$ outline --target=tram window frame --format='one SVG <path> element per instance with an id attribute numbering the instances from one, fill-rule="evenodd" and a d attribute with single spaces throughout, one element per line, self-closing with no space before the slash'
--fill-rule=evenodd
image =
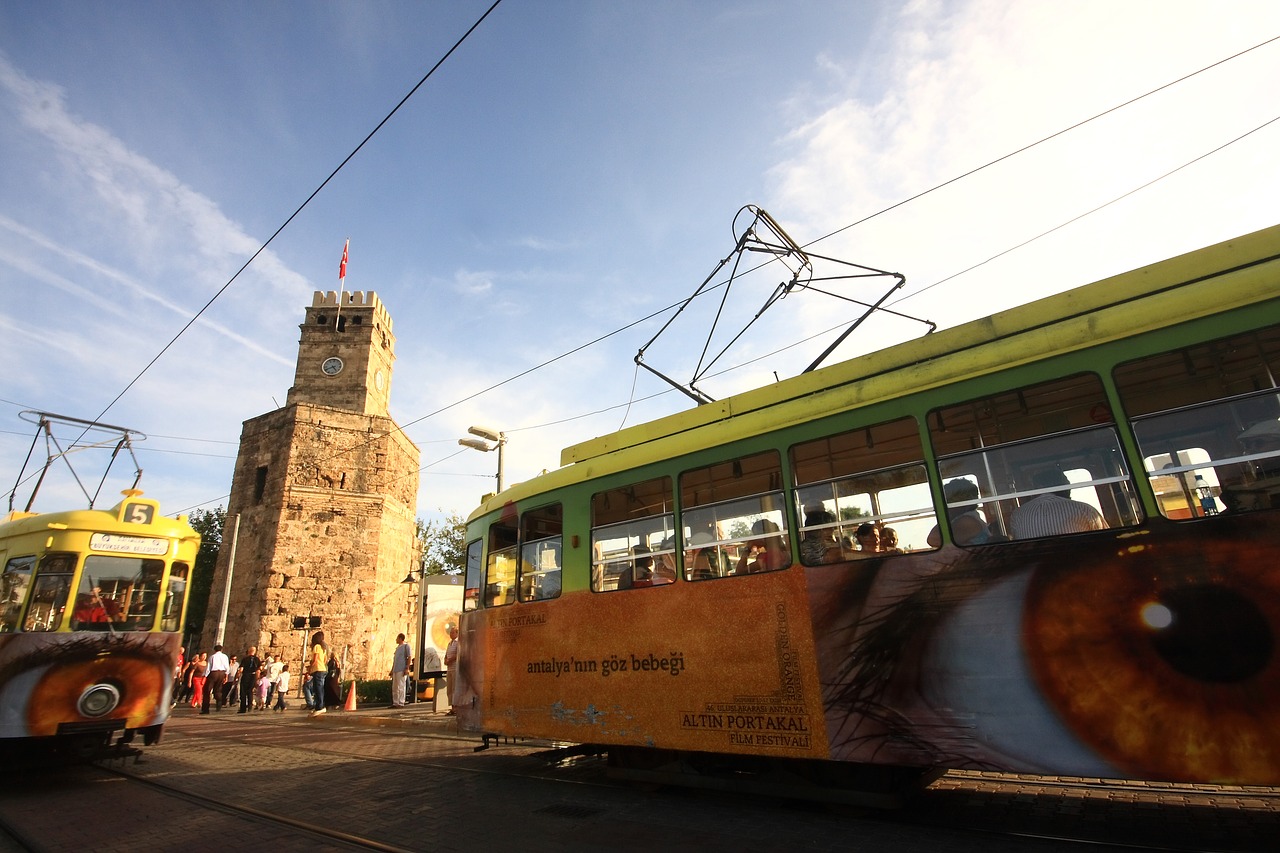
<path id="1" fill-rule="evenodd" d="M 71 552 L 50 552 L 40 557 L 29 596 L 23 624 L 23 632 L 48 632 L 57 631 L 61 628 L 68 606 L 73 578 L 77 565 L 78 555 Z M 53 593 L 47 598 L 48 610 L 44 613 L 44 622 L 36 623 L 39 616 L 35 608 L 46 588 L 50 588 Z"/>
<path id="2" fill-rule="evenodd" d="M 1070 499 L 1094 507 L 1107 527 L 1099 529 L 1090 511 L 1075 507 L 1069 533 L 1058 528 L 1055 532 L 1024 535 L 1022 540 L 1136 526 L 1145 519 L 1134 488 L 1134 480 L 1101 378 L 1094 372 L 1081 372 L 930 410 L 927 420 L 933 448 L 956 448 L 937 456 L 951 540 L 960 545 L 974 545 L 1014 540 L 1014 514 L 1041 496 L 1070 490 Z M 1044 486 L 1045 476 L 1064 478 L 1071 471 L 1077 479 L 1060 486 Z M 959 484 L 965 480 L 977 487 L 977 495 Z M 938 531 L 929 536 L 934 545 L 942 542 Z"/>
<path id="3" fill-rule="evenodd" d="M 676 578 L 674 494 L 672 477 L 663 476 L 598 492 L 592 496 L 591 541 L 591 572 L 590 587 L 593 592 L 605 592 L 666 585 Z M 659 564 L 669 568 L 671 574 L 655 569 Z"/>
<path id="4" fill-rule="evenodd" d="M 680 476 L 681 503 L 679 519 L 682 546 L 681 575 L 685 580 L 697 581 L 783 570 L 793 565 L 786 496 L 782 478 L 781 455 L 775 448 L 683 472 Z M 752 545 L 758 545 L 767 556 L 764 560 L 752 559 Z M 697 565 L 705 556 L 706 566 Z"/>
<path id="5" fill-rule="evenodd" d="M 483 603 L 485 607 L 505 606 L 515 603 L 518 581 L 519 527 L 500 519 L 490 525 L 488 533 L 488 546 L 486 550 L 485 573 L 483 587 Z"/>
<path id="6" fill-rule="evenodd" d="M 852 559 L 863 559 L 896 553 L 928 549 L 927 534 L 937 523 L 918 420 L 910 416 L 854 429 L 795 444 L 789 450 L 795 482 L 795 506 L 800 524 L 800 559 L 804 565 L 820 565 Z M 881 533 L 890 528 L 898 539 L 895 548 L 873 552 L 855 550 L 853 531 L 869 522 Z M 865 494 L 866 509 L 852 500 Z M 881 497 L 891 494 L 894 499 L 886 501 Z"/>
<path id="7" fill-rule="evenodd" d="M 36 563 L 36 555 L 23 555 L 6 560 L 3 576 L 0 580 L 0 633 L 11 633 L 17 630 L 31 587 L 32 576 Z"/>
<path id="8" fill-rule="evenodd" d="M 1158 509 L 1165 518 L 1177 521 L 1190 521 L 1225 514 L 1280 508 L 1280 385 L 1275 376 L 1280 367 L 1280 326 L 1270 326 L 1128 361 L 1114 367 L 1112 376 L 1121 400 L 1130 414 L 1131 424 Z"/>
<path id="9" fill-rule="evenodd" d="M 520 558 L 517 565 L 519 598 L 521 602 L 530 601 L 549 600 L 560 596 L 562 587 L 563 536 L 563 507 L 559 502 L 523 512 L 520 518 Z"/>
<path id="10" fill-rule="evenodd" d="M 165 602 L 160 611 L 160 630 L 166 632 L 175 632 L 180 630 L 182 617 L 185 609 L 185 600 L 190 588 L 190 567 L 186 562 L 178 561 L 171 565 L 168 572 L 168 582 L 165 588 Z M 181 590 L 180 594 L 174 591 L 175 582 L 181 584 Z"/>
<path id="11" fill-rule="evenodd" d="M 475 539 L 466 545 L 466 563 L 464 581 L 463 611 L 467 612 L 478 609 L 479 605 L 483 561 L 482 563 L 484 539 Z"/>

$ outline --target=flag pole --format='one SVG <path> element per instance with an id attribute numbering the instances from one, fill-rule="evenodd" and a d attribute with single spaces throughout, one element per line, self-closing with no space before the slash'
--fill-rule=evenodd
<path id="1" fill-rule="evenodd" d="M 340 318 L 345 282 L 346 267 L 348 262 L 349 242 L 349 237 L 345 242 L 339 269 L 339 274 L 340 288 L 338 302 L 338 307 L 335 317 L 335 331 L 341 331 L 341 323 Z"/>

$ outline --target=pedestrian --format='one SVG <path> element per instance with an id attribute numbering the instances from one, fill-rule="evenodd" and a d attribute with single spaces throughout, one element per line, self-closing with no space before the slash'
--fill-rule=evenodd
<path id="1" fill-rule="evenodd" d="M 304 665 L 304 671 L 302 677 L 302 693 L 307 710 L 314 710 L 316 706 L 314 695 L 314 685 L 311 678 L 306 672 L 307 668 Z"/>
<path id="2" fill-rule="evenodd" d="M 444 660 L 444 664 L 446 668 L 446 686 L 450 708 L 446 714 L 450 715 L 456 714 L 453 707 L 455 696 L 455 669 L 459 653 L 458 634 L 458 628 L 454 625 L 450 625 L 448 632 L 451 639 L 446 649 Z"/>
<path id="3" fill-rule="evenodd" d="M 183 686 L 181 695 L 179 697 L 179 702 L 186 703 L 190 701 L 193 694 L 193 677 L 196 671 L 199 658 L 198 653 L 193 653 L 186 662 L 183 669 Z"/>
<path id="4" fill-rule="evenodd" d="M 339 709 L 343 706 L 344 696 L 342 685 L 342 671 L 335 653 L 330 651 L 327 667 L 324 689 L 324 706 Z"/>
<path id="5" fill-rule="evenodd" d="M 286 698 L 290 687 L 290 676 L 288 664 L 283 664 L 276 683 L 276 689 L 275 694 L 276 698 L 273 710 L 278 710 L 282 712 L 287 710 Z"/>
<path id="6" fill-rule="evenodd" d="M 239 714 L 247 713 L 253 705 L 259 673 L 263 662 L 256 656 L 256 646 L 250 646 L 247 653 L 240 661 L 240 672 L 239 687 L 240 693 Z"/>
<path id="7" fill-rule="evenodd" d="M 406 681 L 411 662 L 410 648 L 406 641 L 405 634 L 401 633 L 397 635 L 397 644 L 393 656 L 393 664 L 391 670 L 391 690 L 393 707 L 404 707 L 406 703 Z"/>
<path id="8" fill-rule="evenodd" d="M 275 692 L 277 688 L 277 684 L 279 677 L 284 665 L 282 660 L 277 659 L 269 655 L 267 658 L 267 673 L 269 682 L 269 686 L 267 698 L 267 704 L 270 705 Z"/>
<path id="9" fill-rule="evenodd" d="M 173 680 L 171 690 L 171 709 L 175 708 L 181 695 L 182 687 L 182 675 L 185 668 L 185 647 L 180 646 L 179 652 L 173 675 Z"/>
<path id="10" fill-rule="evenodd" d="M 229 665 L 229 660 L 223 651 L 222 644 L 215 644 L 213 654 L 209 660 L 208 673 L 202 694 L 201 714 L 209 714 L 210 699 L 214 701 L 217 711 L 222 711 L 223 686 L 227 677 Z"/>
<path id="11" fill-rule="evenodd" d="M 267 699 L 269 692 L 270 684 L 268 675 L 265 668 L 260 671 L 256 689 L 254 708 L 259 711 L 264 710 L 267 706 Z"/>
<path id="12" fill-rule="evenodd" d="M 313 707 L 311 716 L 317 716 L 325 713 L 325 695 L 324 691 L 327 674 L 328 648 L 326 644 L 323 631 L 316 631 L 311 639 L 311 652 L 308 670 L 312 687 Z"/>
<path id="13" fill-rule="evenodd" d="M 203 700 L 204 688 L 208 670 L 207 653 L 200 653 L 196 660 L 191 679 L 192 687 L 191 708 L 199 708 Z"/>
<path id="14" fill-rule="evenodd" d="M 237 656 L 233 655 L 230 658 L 227 680 L 224 689 L 224 705 L 238 705 L 239 699 L 239 686 L 240 664 Z"/>

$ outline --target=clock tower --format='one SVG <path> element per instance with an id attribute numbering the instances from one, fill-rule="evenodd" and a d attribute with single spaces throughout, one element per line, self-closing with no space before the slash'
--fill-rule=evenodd
<path id="1" fill-rule="evenodd" d="M 284 406 L 244 422 L 227 507 L 224 546 L 219 551 L 200 648 L 223 642 L 230 653 L 242 654 L 250 645 L 290 663 L 292 671 L 304 673 L 303 638 L 319 627 L 343 668 L 343 679 L 380 677 L 395 648 L 397 633 L 413 634 L 414 616 L 402 580 L 418 563 L 415 524 L 420 452 L 388 415 L 395 340 L 390 316 L 374 292 L 315 293 L 302 325 L 295 376 Z"/>
<path id="2" fill-rule="evenodd" d="M 287 403 L 312 403 L 379 416 L 387 416 L 395 337 L 392 333 L 390 317 L 374 292 L 344 292 L 340 294 L 316 291 L 302 326 L 294 384 L 287 396 Z"/>

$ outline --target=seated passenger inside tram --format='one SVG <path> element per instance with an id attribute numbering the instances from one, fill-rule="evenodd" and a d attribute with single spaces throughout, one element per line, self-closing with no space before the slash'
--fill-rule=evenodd
<path id="1" fill-rule="evenodd" d="M 836 539 L 836 528 L 832 526 L 836 520 L 833 514 L 820 505 L 805 508 L 805 527 L 819 529 L 807 529 L 800 543 L 802 561 L 808 565 L 815 565 L 838 562 L 844 559 L 844 550 Z"/>
<path id="2" fill-rule="evenodd" d="M 746 548 L 739 559 L 735 574 L 744 574 L 774 571 L 788 567 L 791 563 L 791 555 L 785 539 L 776 523 L 767 519 L 759 519 L 752 526 L 752 536 L 765 536 L 754 540 L 751 544 L 759 547 L 752 553 L 752 548 Z"/>
<path id="3" fill-rule="evenodd" d="M 652 574 L 652 584 L 657 585 L 673 583 L 676 579 L 677 575 L 674 550 L 674 538 L 664 540 L 660 547 L 662 552 L 656 555 Z"/>
<path id="4" fill-rule="evenodd" d="M 977 505 L 969 504 L 958 506 L 953 505 L 977 500 L 980 495 L 977 485 L 971 480 L 964 478 L 956 478 L 945 483 L 943 489 L 944 497 L 948 505 L 948 514 L 955 543 L 961 545 L 970 545 L 983 544 L 991 541 L 992 535 L 986 519 Z M 931 547 L 938 548 L 942 543 L 939 527 L 935 526 L 928 535 L 927 542 Z"/>
<path id="5" fill-rule="evenodd" d="M 107 627 L 107 624 L 119 619 L 119 607 L 113 598 L 103 598 L 100 588 L 94 587 L 87 593 L 82 593 L 78 595 L 73 613 L 74 627 Z"/>

